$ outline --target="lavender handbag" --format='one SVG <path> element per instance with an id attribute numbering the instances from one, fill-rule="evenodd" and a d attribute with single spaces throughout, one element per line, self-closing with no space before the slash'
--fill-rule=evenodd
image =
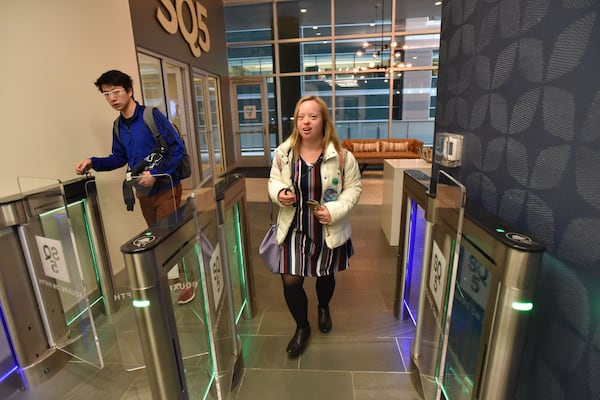
<path id="1" fill-rule="evenodd" d="M 280 248 L 277 242 L 277 225 L 273 218 L 273 204 L 271 199 L 269 196 L 270 223 L 269 228 L 259 247 L 259 253 L 265 264 L 270 271 L 274 273 L 280 273 Z"/>

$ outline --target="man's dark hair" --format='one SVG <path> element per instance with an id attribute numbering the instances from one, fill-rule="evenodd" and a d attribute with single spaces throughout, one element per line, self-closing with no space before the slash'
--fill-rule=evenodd
<path id="1" fill-rule="evenodd" d="M 102 91 L 102 85 L 122 86 L 126 90 L 132 89 L 132 80 L 130 76 L 118 70 L 109 70 L 101 75 L 94 84 L 98 88 L 101 93 Z"/>

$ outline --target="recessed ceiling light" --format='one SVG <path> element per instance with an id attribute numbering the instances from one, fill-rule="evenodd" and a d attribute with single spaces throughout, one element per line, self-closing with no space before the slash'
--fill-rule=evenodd
<path id="1" fill-rule="evenodd" d="M 301 13 L 306 13 L 307 11 L 307 9 L 305 8 L 303 8 L 301 9 L 300 10 Z"/>
<path id="2" fill-rule="evenodd" d="M 442 1 L 438 1 L 434 3 L 435 6 L 439 6 L 442 5 Z"/>

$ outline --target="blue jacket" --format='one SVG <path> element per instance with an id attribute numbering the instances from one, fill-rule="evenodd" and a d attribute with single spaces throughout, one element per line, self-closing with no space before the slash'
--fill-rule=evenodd
<path id="1" fill-rule="evenodd" d="M 118 140 L 113 128 L 112 154 L 106 157 L 91 157 L 93 169 L 97 171 L 110 171 L 128 164 L 130 169 L 135 166 L 159 146 L 157 142 L 143 120 L 143 111 L 145 107 L 136 102 L 136 107 L 129 127 L 123 122 L 123 118 L 119 115 L 119 124 L 120 140 Z M 166 156 L 160 163 L 150 170 L 151 174 L 156 175 L 167 174 L 171 176 L 173 187 L 181 181 L 176 170 L 185 152 L 183 143 L 179 135 L 166 117 L 159 110 L 153 109 L 153 115 L 158 129 L 168 146 L 168 151 Z M 149 193 L 151 195 L 162 192 L 170 187 L 171 183 L 169 179 L 158 179 Z"/>

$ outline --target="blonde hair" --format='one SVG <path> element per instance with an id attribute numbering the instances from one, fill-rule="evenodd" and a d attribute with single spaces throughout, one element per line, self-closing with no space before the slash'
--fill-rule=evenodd
<path id="1" fill-rule="evenodd" d="M 294 120 L 293 129 L 290 136 L 291 142 L 291 146 L 294 155 L 299 155 L 302 137 L 299 133 L 297 123 L 300 105 L 307 101 L 314 101 L 317 103 L 323 122 L 323 149 L 326 149 L 331 142 L 339 155 L 342 150 L 338 135 L 332 122 L 329 113 L 329 108 L 322 98 L 312 95 L 307 96 L 304 96 L 297 102 L 294 113 Z"/>

